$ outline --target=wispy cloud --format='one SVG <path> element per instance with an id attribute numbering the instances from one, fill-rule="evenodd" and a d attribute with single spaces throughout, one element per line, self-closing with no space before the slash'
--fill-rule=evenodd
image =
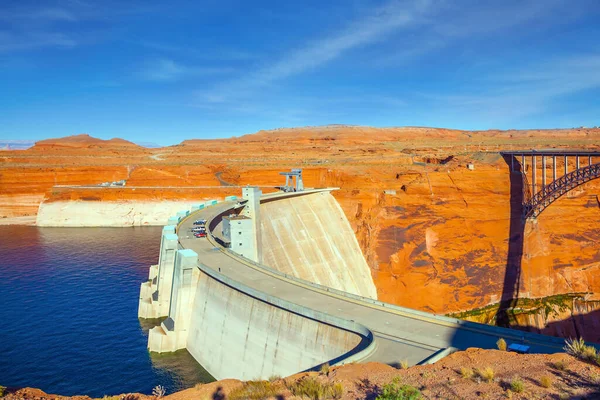
<path id="1" fill-rule="evenodd" d="M 211 92 L 204 92 L 199 94 L 202 100 L 210 102 L 224 102 L 234 93 L 246 93 L 269 84 L 304 72 L 313 69 L 330 62 L 351 50 L 381 40 L 393 32 L 404 27 L 414 26 L 422 23 L 427 14 L 432 8 L 432 0 L 419 0 L 409 2 L 392 1 L 376 9 L 369 15 L 361 19 L 353 21 L 340 31 L 332 33 L 326 37 L 310 41 L 296 49 L 282 55 L 268 66 L 261 68 L 241 78 L 219 86 Z"/>
<path id="2" fill-rule="evenodd" d="M 154 41 L 140 40 L 142 41 L 129 41 L 130 43 L 141 46 L 147 49 L 154 50 L 161 53 L 170 53 L 173 55 L 177 55 L 196 58 L 195 59 L 211 60 L 234 61 L 243 61 L 254 60 L 258 58 L 259 54 L 243 50 L 231 48 L 225 48 L 221 47 L 208 51 L 204 48 L 199 48 L 195 46 L 189 45 L 186 46 Z"/>
<path id="3" fill-rule="evenodd" d="M 43 47 L 71 48 L 77 45 L 77 41 L 66 34 L 55 32 L 30 32 L 19 34 L 11 32 L 4 32 L 0 31 L 0 53 L 15 51 L 28 50 Z"/>
<path id="4" fill-rule="evenodd" d="M 175 81 L 185 78 L 212 75 L 225 74 L 234 71 L 234 69 L 229 67 L 203 67 L 197 66 L 191 67 L 178 63 L 173 60 L 163 58 L 147 63 L 140 73 L 140 77 L 146 80 L 162 82 Z"/>
<path id="5" fill-rule="evenodd" d="M 4 53 L 29 50 L 43 47 L 68 48 L 83 44 L 91 34 L 90 28 L 81 22 L 104 20 L 114 22 L 115 17 L 157 10 L 143 3 L 137 4 L 133 1 L 129 2 L 121 2 L 110 0 L 105 0 L 99 5 L 78 0 L 47 0 L 42 7 L 36 2 L 15 2 L 14 6 L 0 8 L 0 52 Z"/>
<path id="6" fill-rule="evenodd" d="M 478 89 L 451 95 L 438 93 L 416 93 L 417 97 L 430 102 L 432 107 L 460 114 L 467 115 L 477 114 L 484 117 L 503 118 L 509 121 L 545 112 L 552 106 L 554 102 L 564 96 L 573 95 L 581 92 L 600 88 L 600 53 L 595 54 L 575 55 L 549 58 L 506 70 L 501 74 L 491 73 L 485 78 L 478 81 Z"/>
<path id="7" fill-rule="evenodd" d="M 73 13 L 63 8 L 40 8 L 42 9 L 28 10 L 23 9 L 11 10 L 6 10 L 0 11 L 0 20 L 16 22 L 15 21 L 23 20 L 48 22 L 53 21 L 77 21 L 78 19 Z"/>

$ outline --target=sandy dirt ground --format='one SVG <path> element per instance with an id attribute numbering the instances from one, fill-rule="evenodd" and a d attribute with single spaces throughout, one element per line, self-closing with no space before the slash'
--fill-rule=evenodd
<path id="1" fill-rule="evenodd" d="M 595 364 L 581 361 L 565 354 L 543 355 L 523 355 L 496 350 L 469 349 L 463 352 L 458 352 L 432 365 L 410 367 L 406 369 L 399 369 L 378 363 L 352 364 L 340 367 L 333 367 L 326 371 L 297 374 L 283 379 L 275 377 L 259 384 L 246 383 L 235 380 L 224 380 L 206 384 L 198 384 L 193 388 L 167 395 L 166 400 L 185 400 L 240 399 L 244 398 L 300 400 L 310 398 L 296 395 L 299 386 L 306 381 L 314 381 L 319 387 L 340 386 L 340 399 L 346 400 L 365 399 L 374 399 L 392 386 L 399 388 L 408 385 L 421 394 L 421 399 L 600 399 L 600 368 Z M 63 397 L 47 394 L 37 389 L 8 389 L 5 398 L 9 400 L 18 399 L 47 400 L 64 399 L 88 400 L 88 397 Z M 115 395 L 109 399 L 146 400 L 155 397 L 139 394 Z"/>

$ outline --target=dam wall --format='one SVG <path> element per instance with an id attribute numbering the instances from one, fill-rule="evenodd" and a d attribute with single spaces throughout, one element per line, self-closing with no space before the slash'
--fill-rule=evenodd
<path id="1" fill-rule="evenodd" d="M 148 345 L 150 351 L 167 352 L 186 348 L 198 362 L 217 379 L 232 378 L 245 380 L 254 379 L 266 379 L 274 375 L 286 376 L 301 371 L 313 368 L 325 362 L 333 364 L 361 359 L 373 350 L 372 336 L 369 330 L 360 324 L 306 308 L 263 293 L 240 283 L 206 266 L 202 261 L 214 256 L 216 249 L 205 239 L 198 239 L 207 244 L 206 253 L 197 253 L 177 243 L 177 237 L 174 233 L 175 226 L 166 226 L 163 230 L 158 264 L 150 268 L 149 280 L 142 284 L 140 293 L 139 318 L 167 318 L 159 325 L 150 330 Z M 177 216 L 169 219 L 170 223 L 178 223 L 188 213 L 180 211 Z M 218 251 L 220 257 L 230 259 Z"/>
<path id="2" fill-rule="evenodd" d="M 261 232 L 263 247 L 262 264 L 289 275 L 311 282 L 350 293 L 373 299 L 377 299 L 377 291 L 369 268 L 350 224 L 338 203 L 328 190 L 272 201 L 263 201 L 260 208 L 261 214 Z"/>
<path id="3" fill-rule="evenodd" d="M 565 342 L 561 339 L 445 317 L 400 307 L 305 280 L 253 261 L 222 245 L 223 241 L 218 236 L 220 220 L 224 217 L 234 215 L 244 207 L 244 200 L 231 200 L 220 203 L 211 202 L 209 206 L 192 213 L 184 210 L 168 220 L 171 225 L 176 224 L 176 236 L 172 226 L 164 227 L 159 264 L 150 269 L 149 280 L 143 283 L 140 292 L 139 318 L 167 317 L 161 324 L 150 329 L 148 344 L 150 351 L 167 352 L 185 349 L 216 378 L 266 379 L 273 375 L 287 375 L 314 368 L 326 362 L 333 365 L 357 361 L 377 361 L 392 365 L 404 359 L 413 364 L 430 362 L 455 349 L 466 349 L 470 347 L 495 348 L 498 338 L 504 338 L 507 342 L 526 345 L 531 352 L 550 353 L 562 351 Z M 302 193 L 281 193 L 262 196 L 261 204 L 277 201 L 308 199 L 330 188 Z M 206 219 L 208 237 L 197 238 L 192 235 L 195 219 Z M 172 249 L 174 236 L 178 241 L 176 250 Z M 160 299 L 168 299 L 168 305 L 162 304 Z"/>
<path id="4" fill-rule="evenodd" d="M 164 225 L 167 219 L 182 209 L 189 209 L 198 204 L 203 204 L 205 200 L 183 201 L 78 201 L 66 201 L 44 202 L 40 204 L 36 221 L 36 226 L 47 227 L 119 227 L 142 226 L 157 226 Z"/>
<path id="5" fill-rule="evenodd" d="M 285 376 L 315 367 L 325 362 L 334 363 L 348 357 L 360 348 L 364 339 L 358 332 L 368 335 L 368 330 L 349 326 L 354 332 L 328 324 L 325 316 L 281 302 L 240 286 L 235 287 L 227 285 L 225 281 L 206 274 L 201 274 L 198 284 L 192 309 L 186 348 L 215 378 L 231 377 L 243 380 L 266 379 L 274 375 Z"/>

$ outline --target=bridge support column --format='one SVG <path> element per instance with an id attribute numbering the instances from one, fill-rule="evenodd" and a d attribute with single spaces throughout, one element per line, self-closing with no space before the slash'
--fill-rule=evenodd
<path id="1" fill-rule="evenodd" d="M 553 156 L 553 181 L 557 180 L 556 179 L 556 156 Z"/>
<path id="2" fill-rule="evenodd" d="M 580 159 L 578 155 L 576 157 L 576 169 L 578 170 L 580 167 Z"/>
<path id="3" fill-rule="evenodd" d="M 566 154 L 564 157 L 564 175 L 567 175 L 568 173 L 568 157 Z"/>
<path id="4" fill-rule="evenodd" d="M 537 169 L 536 157 L 535 155 L 532 155 L 532 195 L 536 193 L 536 167 Z"/>
<path id="5" fill-rule="evenodd" d="M 546 160 L 545 156 L 542 155 L 542 190 L 545 190 L 546 186 Z"/>

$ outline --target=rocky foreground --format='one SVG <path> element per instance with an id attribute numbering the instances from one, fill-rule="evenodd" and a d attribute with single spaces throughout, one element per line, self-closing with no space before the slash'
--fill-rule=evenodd
<path id="1" fill-rule="evenodd" d="M 192 388 L 163 396 L 167 400 L 240 399 L 305 399 L 309 398 L 338 399 L 448 399 L 600 399 L 600 369 L 595 363 L 581 361 L 569 355 L 560 353 L 551 355 L 527 354 L 523 355 L 497 350 L 485 350 L 473 348 L 463 352 L 457 352 L 432 365 L 418 366 L 402 369 L 400 359 L 398 368 L 378 363 L 352 364 L 339 367 L 324 368 L 319 372 L 302 373 L 285 378 L 273 377 L 270 381 L 256 382 L 243 382 L 236 380 L 224 380 L 206 384 L 199 384 Z M 37 389 L 26 388 L 22 389 L 6 389 L 4 398 L 8 400 L 18 399 L 47 400 L 63 399 L 90 400 L 87 396 L 64 397 L 45 393 Z M 114 396 L 105 396 L 105 399 L 148 400 L 157 396 L 137 394 L 123 394 Z M 403 393 L 407 397 L 392 397 L 392 393 Z"/>

